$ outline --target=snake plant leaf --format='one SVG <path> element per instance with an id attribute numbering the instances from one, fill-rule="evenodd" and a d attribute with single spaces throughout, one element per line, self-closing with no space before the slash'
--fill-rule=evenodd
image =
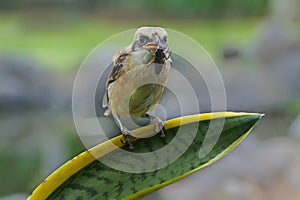
<path id="1" fill-rule="evenodd" d="M 218 112 L 214 113 L 199 114 L 172 119 L 165 122 L 166 132 L 166 137 L 163 139 L 156 135 L 146 138 L 134 139 L 134 150 L 129 150 L 128 147 L 121 142 L 122 136 L 119 136 L 96 146 L 89 150 L 84 152 L 67 162 L 50 175 L 45 181 L 38 186 L 29 197 L 28 200 L 53 199 L 136 199 L 181 179 L 213 163 L 223 157 L 233 149 L 246 137 L 263 115 L 255 113 Z M 178 136 L 181 141 L 185 141 L 185 137 L 189 139 L 191 135 L 189 133 L 195 127 L 197 127 L 196 132 L 192 139 L 192 141 L 177 159 L 169 163 L 165 166 L 152 171 L 140 173 L 134 173 L 122 171 L 109 167 L 98 160 L 99 158 L 108 160 L 113 158 L 117 149 L 122 149 L 136 153 L 141 153 L 158 150 L 169 144 Z M 210 139 L 215 133 L 218 137 L 211 150 L 202 156 L 198 155 L 201 145 L 210 144 Z M 154 126 L 147 126 L 133 131 L 138 137 L 149 135 Z M 216 124 L 218 120 L 223 120 L 223 127 L 217 135 L 218 127 L 211 127 L 210 124 Z M 178 128 L 184 128 L 183 131 L 178 132 Z M 135 163 L 131 163 L 132 167 L 135 168 Z M 172 153 L 176 152 L 176 148 Z"/>

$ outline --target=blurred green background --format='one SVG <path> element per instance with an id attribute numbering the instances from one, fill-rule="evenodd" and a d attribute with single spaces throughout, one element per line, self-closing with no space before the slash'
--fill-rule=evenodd
<path id="1" fill-rule="evenodd" d="M 267 114 L 265 118 L 247 139 L 231 154 L 216 164 L 188 178 L 152 194 L 144 199 L 212 199 L 300 199 L 300 157 L 298 145 L 300 134 L 300 82 L 300 26 L 299 1 L 295 0 L 282 1 L 278 0 L 189 0 L 152 0 L 113 0 L 109 1 L 99 0 L 54 0 L 31 0 L 25 1 L 5 0 L 0 2 L 0 161 L 0 199 L 24 199 L 45 177 L 68 159 L 85 150 L 78 137 L 73 123 L 71 109 L 71 99 L 72 87 L 76 72 L 86 55 L 98 44 L 112 35 L 126 30 L 143 26 L 159 26 L 179 31 L 193 38 L 204 47 L 216 62 L 222 74 L 227 91 L 228 109 L 238 111 L 263 112 Z"/>

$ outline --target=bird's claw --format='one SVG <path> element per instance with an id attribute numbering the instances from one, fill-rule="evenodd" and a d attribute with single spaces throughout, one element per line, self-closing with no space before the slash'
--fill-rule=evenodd
<path id="1" fill-rule="evenodd" d="M 165 126 L 163 126 L 161 130 L 161 135 L 160 136 L 161 138 L 165 138 Z"/>
<path id="2" fill-rule="evenodd" d="M 165 129 L 164 122 L 160 119 L 157 118 L 156 121 L 155 126 L 155 130 L 157 133 L 160 132 L 161 132 L 161 133 L 160 137 L 163 138 L 165 138 Z"/>
<path id="3" fill-rule="evenodd" d="M 154 125 L 154 130 L 156 133 L 161 132 L 161 133 L 160 137 L 163 138 L 165 138 L 165 126 L 163 121 L 159 118 L 154 115 L 155 114 L 150 113 L 146 113 L 146 116 L 149 117 Z"/>
<path id="4" fill-rule="evenodd" d="M 126 141 L 122 140 L 120 141 L 124 144 L 128 144 L 130 150 L 131 148 L 131 150 L 134 149 L 134 147 L 130 138 L 130 136 L 134 138 L 136 138 L 136 137 L 131 131 L 127 130 L 122 130 L 122 134 L 125 140 Z"/>

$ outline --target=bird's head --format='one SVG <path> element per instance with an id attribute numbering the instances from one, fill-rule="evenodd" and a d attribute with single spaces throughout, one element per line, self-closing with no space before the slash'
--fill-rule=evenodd
<path id="1" fill-rule="evenodd" d="M 162 28 L 158 27 L 142 27 L 138 29 L 137 30 L 134 36 L 134 40 L 131 46 L 132 50 L 135 51 L 141 50 L 145 50 L 145 49 L 151 52 L 155 52 L 158 48 L 159 49 L 163 50 L 166 54 L 167 52 L 168 54 L 169 48 L 167 43 L 168 37 L 166 30 Z"/>

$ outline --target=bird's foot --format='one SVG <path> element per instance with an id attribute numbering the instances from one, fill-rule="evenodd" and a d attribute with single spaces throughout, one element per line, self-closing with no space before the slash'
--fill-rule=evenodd
<path id="1" fill-rule="evenodd" d="M 163 138 L 165 138 L 165 127 L 164 123 L 161 119 L 154 115 L 153 114 L 147 113 L 147 115 L 152 121 L 155 127 L 154 129 L 156 133 L 161 132 L 161 133 L 160 137 Z"/>
<path id="2" fill-rule="evenodd" d="M 163 138 L 165 138 L 165 129 L 164 122 L 160 119 L 158 117 L 155 123 L 155 130 L 158 134 L 159 131 L 161 133 L 160 137 Z"/>
<path id="3" fill-rule="evenodd" d="M 126 141 L 122 140 L 121 141 L 122 143 L 127 144 L 128 144 L 129 148 L 130 149 L 132 149 L 130 150 L 134 149 L 134 147 L 130 138 L 131 137 L 136 138 L 136 137 L 131 131 L 127 130 L 122 130 L 122 134 L 125 140 Z"/>

